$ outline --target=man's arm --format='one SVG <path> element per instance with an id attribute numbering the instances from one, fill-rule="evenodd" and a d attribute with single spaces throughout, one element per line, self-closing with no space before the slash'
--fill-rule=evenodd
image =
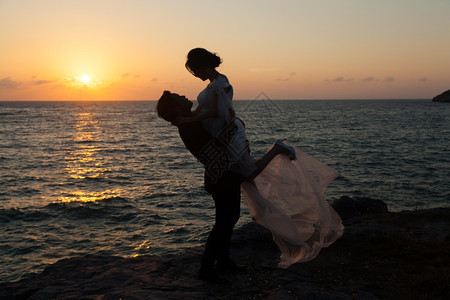
<path id="1" fill-rule="evenodd" d="M 180 116 L 175 119 L 172 123 L 177 126 L 181 125 L 182 124 L 196 122 L 202 121 L 206 119 L 212 118 L 216 118 L 218 115 L 218 95 L 214 94 L 213 104 L 212 108 L 208 109 L 205 108 L 201 106 L 198 107 L 195 112 L 192 116 Z"/>

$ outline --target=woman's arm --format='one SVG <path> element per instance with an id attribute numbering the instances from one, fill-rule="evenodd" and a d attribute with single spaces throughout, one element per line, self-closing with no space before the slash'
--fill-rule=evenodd
<path id="1" fill-rule="evenodd" d="M 180 116 L 175 119 L 172 123 L 176 125 L 180 125 L 184 123 L 190 123 L 200 121 L 211 118 L 216 118 L 218 115 L 218 108 L 217 104 L 218 100 L 218 95 L 215 93 L 214 95 L 213 104 L 210 109 L 206 109 L 205 107 L 199 105 L 195 111 L 193 112 L 192 116 Z"/>

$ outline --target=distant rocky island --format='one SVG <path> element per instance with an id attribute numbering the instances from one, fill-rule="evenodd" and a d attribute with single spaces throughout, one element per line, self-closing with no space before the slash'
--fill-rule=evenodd
<path id="1" fill-rule="evenodd" d="M 450 90 L 447 90 L 441 94 L 436 96 L 431 100 L 434 102 L 450 102 Z"/>

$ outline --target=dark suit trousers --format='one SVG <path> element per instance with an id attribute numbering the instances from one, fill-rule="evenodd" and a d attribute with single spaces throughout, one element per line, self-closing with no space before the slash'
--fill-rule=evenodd
<path id="1" fill-rule="evenodd" d="M 216 213 L 215 218 L 215 223 L 208 237 L 204 253 L 202 259 L 202 269 L 211 270 L 214 266 L 215 260 L 220 261 L 226 261 L 229 259 L 231 239 L 233 229 L 240 216 L 240 204 L 241 198 L 240 185 L 242 181 L 242 177 L 236 173 L 226 172 L 217 183 L 214 184 L 212 191 L 212 196 L 214 200 Z"/>

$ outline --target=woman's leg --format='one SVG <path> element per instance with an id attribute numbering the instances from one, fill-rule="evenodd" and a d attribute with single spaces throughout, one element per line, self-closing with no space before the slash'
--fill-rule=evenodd
<path id="1" fill-rule="evenodd" d="M 291 159 L 295 159 L 295 153 L 294 153 L 292 158 L 292 153 L 288 148 L 284 147 L 277 143 L 275 143 L 274 146 L 259 159 L 255 162 L 256 168 L 256 170 L 251 173 L 248 177 L 247 179 L 250 180 L 254 179 L 257 176 L 262 172 L 273 159 L 276 155 L 280 154 L 284 154 L 289 155 Z"/>

